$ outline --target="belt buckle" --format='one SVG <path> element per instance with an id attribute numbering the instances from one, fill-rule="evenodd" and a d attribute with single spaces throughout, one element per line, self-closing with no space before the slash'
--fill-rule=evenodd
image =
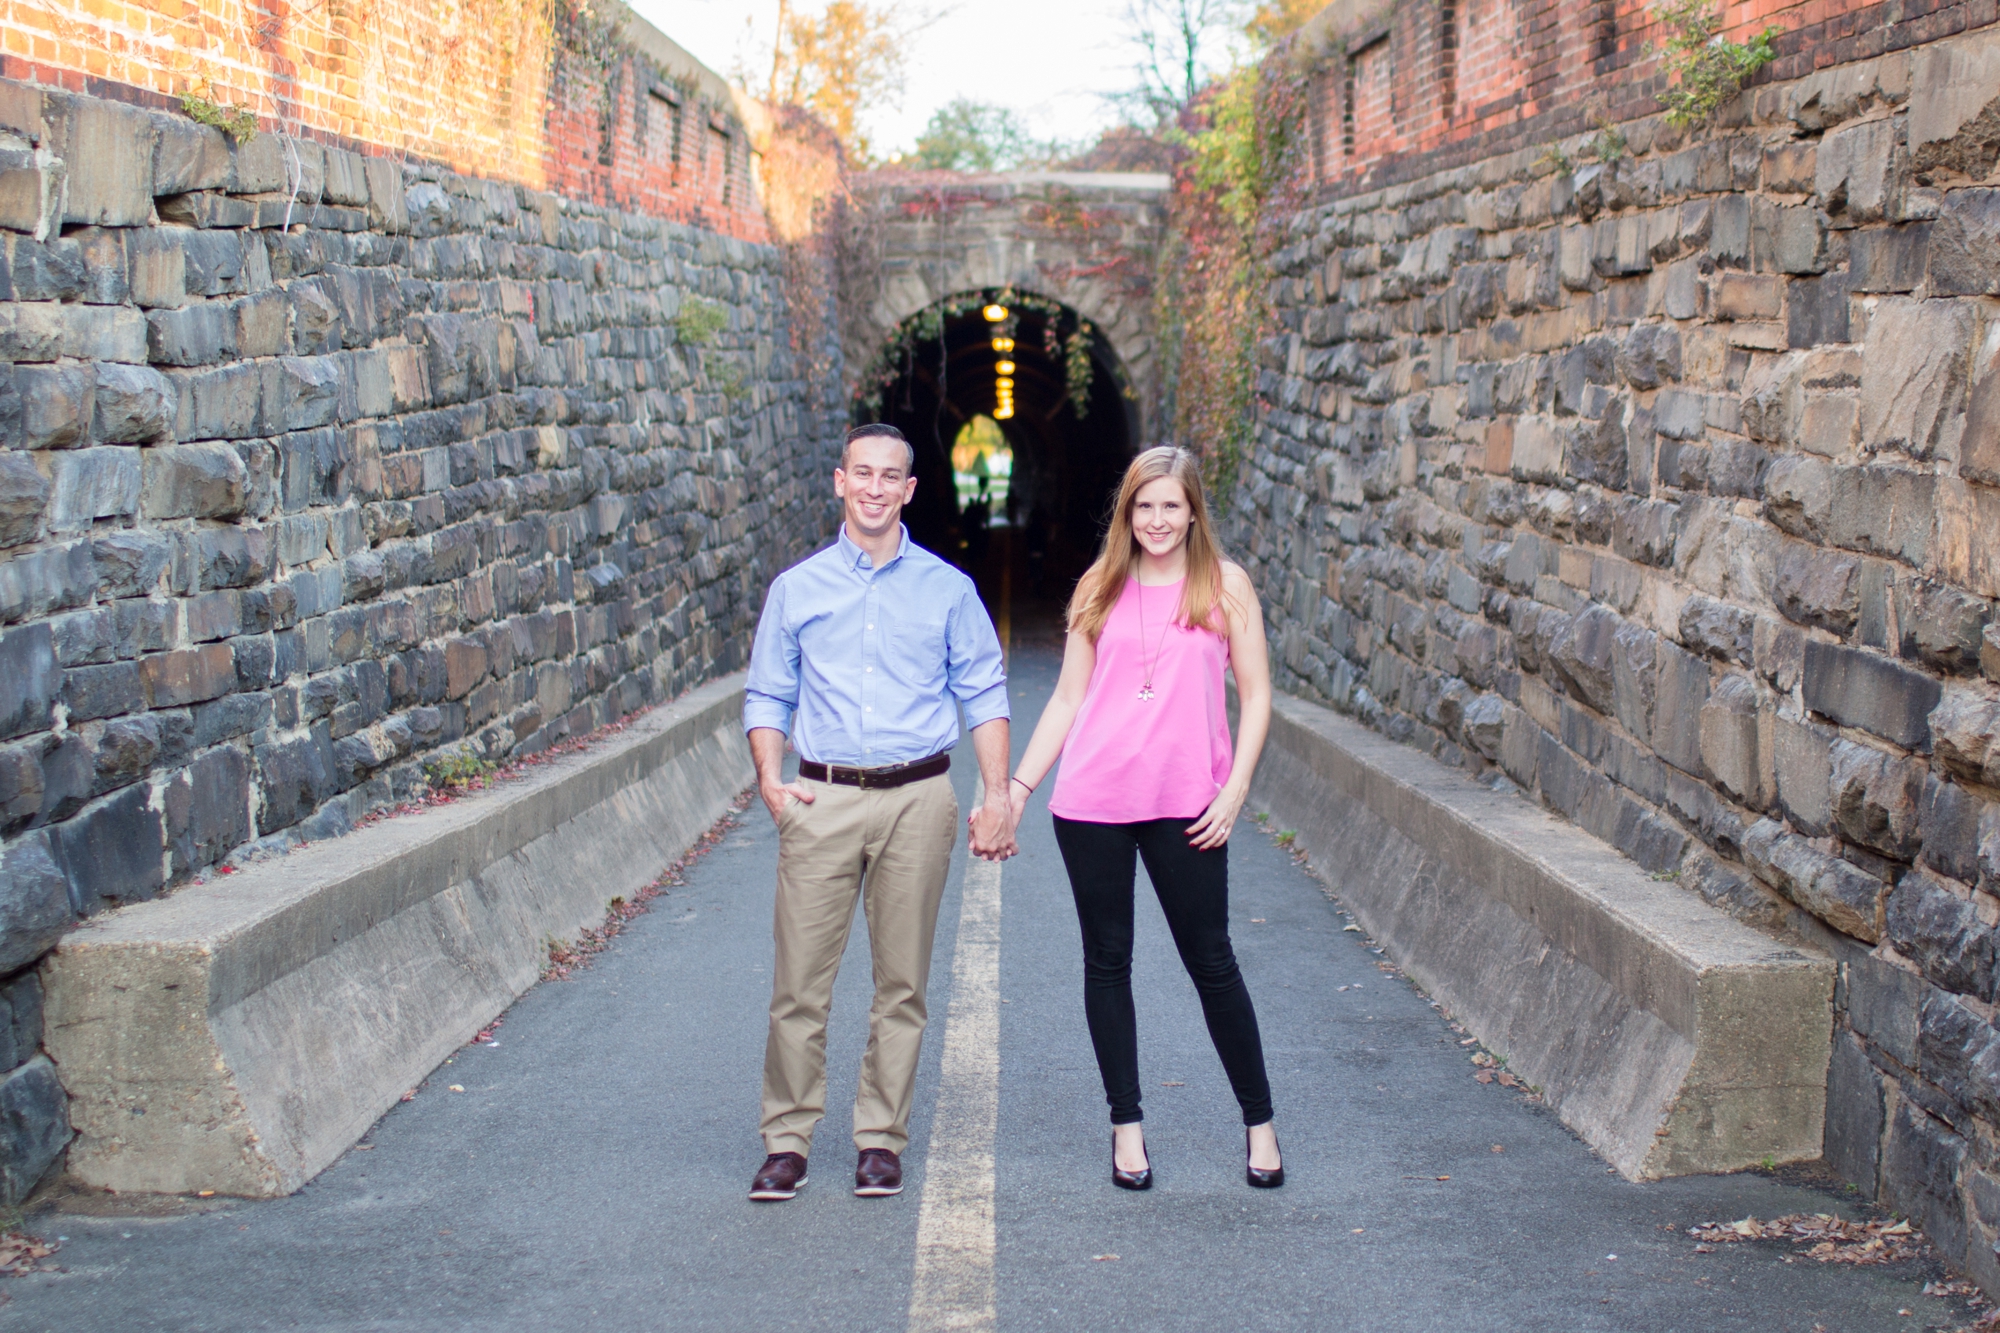
<path id="1" fill-rule="evenodd" d="M 868 770 L 860 768 L 854 769 L 855 777 L 855 784 L 858 790 L 868 790 Z"/>

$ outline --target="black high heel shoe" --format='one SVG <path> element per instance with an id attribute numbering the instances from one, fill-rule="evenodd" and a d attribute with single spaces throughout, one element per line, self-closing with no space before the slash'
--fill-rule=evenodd
<path id="1" fill-rule="evenodd" d="M 1246 1181 L 1252 1188 L 1269 1189 L 1281 1187 L 1285 1181 L 1285 1173 L 1282 1164 L 1275 1169 L 1264 1170 L 1249 1164 L 1250 1144 L 1249 1128 L 1246 1128 Z"/>
<path id="2" fill-rule="evenodd" d="M 1116 1137 L 1114 1132 L 1112 1163 L 1112 1180 L 1115 1185 L 1124 1189 L 1136 1191 L 1144 1191 L 1152 1188 L 1153 1176 L 1150 1165 L 1133 1172 L 1126 1171 L 1118 1166 L 1116 1158 Z"/>

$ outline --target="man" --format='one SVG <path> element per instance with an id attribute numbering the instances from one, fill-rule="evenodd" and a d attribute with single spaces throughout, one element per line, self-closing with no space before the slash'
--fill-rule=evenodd
<path id="1" fill-rule="evenodd" d="M 775 578 L 756 632 L 743 717 L 763 797 L 780 835 L 773 986 L 763 1083 L 761 1128 L 768 1155 L 751 1184 L 752 1200 L 789 1200 L 806 1181 L 811 1135 L 824 1112 L 826 1016 L 858 895 L 864 896 L 876 989 L 854 1111 L 857 1196 L 899 1194 L 936 919 L 957 830 L 958 806 L 947 774 L 962 704 L 985 785 L 983 805 L 970 819 L 972 853 L 999 861 L 1015 851 L 1008 810 L 1009 710 L 1001 647 L 969 577 L 909 540 L 899 516 L 915 491 L 914 451 L 894 427 L 872 424 L 850 431 L 833 481 L 845 514 L 837 542 Z M 798 782 L 783 783 L 781 766 L 788 730 L 801 758 Z"/>

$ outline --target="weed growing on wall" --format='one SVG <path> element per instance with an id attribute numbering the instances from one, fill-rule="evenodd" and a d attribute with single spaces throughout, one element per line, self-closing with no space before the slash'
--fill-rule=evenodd
<path id="1" fill-rule="evenodd" d="M 238 145 L 246 144 L 255 138 L 258 131 L 255 115 L 243 106 L 221 104 L 190 90 L 181 94 L 180 102 L 184 114 L 198 123 L 214 127 L 226 133 Z"/>
<path id="2" fill-rule="evenodd" d="M 1721 106 L 1737 95 L 1749 77 L 1777 57 L 1772 42 L 1782 29 L 1770 26 L 1744 43 L 1732 42 L 1721 35 L 1722 17 L 1706 0 L 1670 0 L 1653 11 L 1656 18 L 1670 34 L 1663 48 L 1662 67 L 1675 81 L 1662 97 L 1668 122 L 1681 129 L 1692 129 L 1706 122 Z"/>
<path id="3" fill-rule="evenodd" d="M 1177 172 L 1155 306 L 1163 355 L 1163 382 L 1172 386 L 1168 415 L 1174 437 L 1202 456 L 1207 481 L 1219 500 L 1226 498 L 1254 432 L 1257 407 L 1258 348 L 1274 327 L 1268 258 L 1279 242 L 1276 219 L 1287 217 L 1304 187 L 1300 127 L 1303 120 L 1305 81 L 1282 50 L 1261 65 L 1237 70 L 1196 106 L 1181 130 L 1191 155 Z"/>
<path id="4" fill-rule="evenodd" d="M 722 305 L 689 295 L 684 301 L 676 321 L 676 341 L 684 346 L 701 347 L 711 344 L 728 322 L 728 312 Z"/>
<path id="5" fill-rule="evenodd" d="M 497 771 L 497 765 L 470 751 L 462 751 L 427 762 L 422 767 L 431 789 L 439 791 L 453 791 L 467 789 L 483 789 L 486 780 Z"/>

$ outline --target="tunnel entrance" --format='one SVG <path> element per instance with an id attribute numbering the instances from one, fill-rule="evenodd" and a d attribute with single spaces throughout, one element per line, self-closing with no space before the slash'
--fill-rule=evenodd
<path id="1" fill-rule="evenodd" d="M 907 319 L 888 340 L 864 381 L 854 421 L 895 424 L 915 446 L 918 489 L 904 516 L 913 540 L 967 570 L 992 606 L 1006 584 L 1019 613 L 1032 606 L 1059 609 L 1097 550 L 1112 498 L 1139 439 L 1137 405 L 1115 351 L 1095 328 L 1070 307 L 1032 293 L 991 289 L 958 294 Z"/>

